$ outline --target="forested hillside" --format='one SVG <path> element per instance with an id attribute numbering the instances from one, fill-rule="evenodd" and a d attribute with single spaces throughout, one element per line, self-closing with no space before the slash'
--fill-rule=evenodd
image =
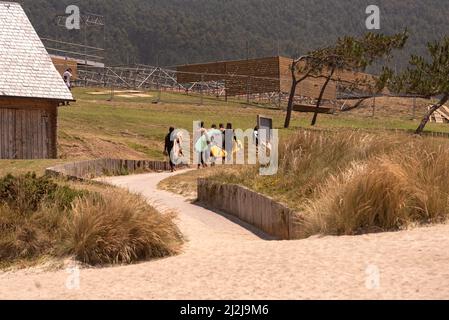
<path id="1" fill-rule="evenodd" d="M 224 59 L 243 58 L 247 56 L 247 42 L 249 46 L 249 56 L 268 56 L 280 54 L 290 56 L 330 43 L 340 36 L 347 35 L 355 35 L 365 32 L 366 7 L 374 2 L 381 7 L 381 32 L 388 33 L 398 32 L 407 27 L 412 35 L 408 46 L 398 61 L 400 66 L 404 64 L 409 53 L 422 53 L 427 42 L 448 33 L 449 15 L 446 11 L 447 0 L 347 0 L 341 1 L 323 0 L 65 0 L 20 0 L 40 35 L 53 38 L 82 42 L 83 38 L 80 31 L 69 31 L 54 24 L 53 17 L 58 13 L 63 13 L 67 4 L 78 4 L 82 11 L 101 14 L 107 17 L 106 40 L 108 63 L 117 64 L 139 63 L 169 65 Z M 103 45 L 103 32 L 99 30 L 89 36 L 90 45 Z"/>

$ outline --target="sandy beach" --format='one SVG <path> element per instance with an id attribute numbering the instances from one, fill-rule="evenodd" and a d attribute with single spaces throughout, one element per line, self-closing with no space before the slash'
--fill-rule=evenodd
<path id="1" fill-rule="evenodd" d="M 66 286 L 69 275 L 67 270 L 48 271 L 38 268 L 0 273 L 0 299 L 7 299 L 448 299 L 449 293 L 449 225 L 441 225 L 407 231 L 350 237 L 316 237 L 299 241 L 271 241 L 254 233 L 221 215 L 189 203 L 183 197 L 156 189 L 157 183 L 171 174 L 164 173 L 108 178 L 109 182 L 143 194 L 152 203 L 162 209 L 173 209 L 179 212 L 178 224 L 188 240 L 181 255 L 165 259 L 127 266 L 107 268 L 81 268 L 79 288 L 71 288 Z"/>

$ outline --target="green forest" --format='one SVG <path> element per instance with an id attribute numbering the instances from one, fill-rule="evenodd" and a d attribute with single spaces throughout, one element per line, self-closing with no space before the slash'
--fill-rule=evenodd
<path id="1" fill-rule="evenodd" d="M 106 47 L 107 64 L 132 64 L 137 63 L 170 66 L 188 63 L 223 60 L 239 58 L 281 55 L 294 56 L 331 43 L 339 37 L 346 35 L 359 35 L 365 32 L 366 7 L 371 4 L 377 4 L 381 10 L 381 32 L 388 34 L 402 31 L 406 28 L 410 31 L 411 37 L 406 49 L 398 55 L 395 63 L 398 68 L 404 66 L 410 53 L 424 54 L 426 42 L 435 40 L 448 33 L 449 16 L 445 10 L 448 0 L 347 0 L 343 1 L 317 0 L 21 0 L 22 4 L 40 36 L 54 39 L 84 43 L 83 30 L 68 30 L 55 24 L 54 17 L 59 14 L 63 14 L 67 5 L 72 4 L 78 5 L 83 13 L 92 13 L 104 15 L 106 19 L 106 29 L 89 27 L 87 40 L 89 45 Z"/>

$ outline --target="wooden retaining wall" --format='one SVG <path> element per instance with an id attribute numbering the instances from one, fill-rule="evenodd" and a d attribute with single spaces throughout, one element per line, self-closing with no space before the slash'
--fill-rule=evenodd
<path id="1" fill-rule="evenodd" d="M 300 225 L 300 217 L 296 212 L 266 196 L 260 194 L 241 186 L 229 184 L 224 184 L 212 181 L 208 179 L 198 179 L 198 201 L 211 208 L 230 214 L 268 234 L 279 239 L 286 240 L 295 239 Z"/>
<path id="2" fill-rule="evenodd" d="M 46 170 L 46 174 L 52 176 L 62 176 L 77 180 L 90 179 L 102 176 L 123 175 L 130 174 L 138 172 L 169 171 L 170 167 L 168 162 L 160 161 L 138 160 L 106 159 L 99 159 L 95 160 L 89 160 L 70 163 L 49 168 Z"/>

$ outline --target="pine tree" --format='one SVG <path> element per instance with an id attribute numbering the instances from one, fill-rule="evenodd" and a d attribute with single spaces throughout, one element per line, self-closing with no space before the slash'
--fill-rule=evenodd
<path id="1" fill-rule="evenodd" d="M 384 78 L 388 78 L 388 87 L 392 92 L 419 95 L 426 97 L 439 97 L 439 101 L 431 106 L 416 130 L 416 134 L 422 134 L 433 113 L 442 107 L 449 99 L 449 37 L 445 37 L 439 41 L 428 43 L 428 47 L 429 59 L 416 55 L 412 55 L 409 62 L 409 67 L 403 72 L 396 74 L 390 69 L 384 69 Z"/>

